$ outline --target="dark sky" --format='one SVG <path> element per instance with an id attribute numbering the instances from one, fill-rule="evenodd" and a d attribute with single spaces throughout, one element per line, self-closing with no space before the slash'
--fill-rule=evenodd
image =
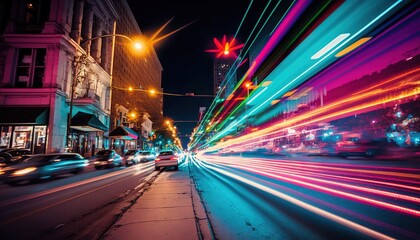
<path id="1" fill-rule="evenodd" d="M 216 55 L 203 51 L 215 48 L 213 41 L 214 36 L 221 39 L 223 35 L 227 35 L 229 40 L 235 34 L 251 0 L 234 1 L 228 0 L 196 1 L 175 1 L 169 0 L 165 1 L 159 0 L 143 1 L 127 0 L 140 28 L 145 35 L 149 35 L 174 16 L 162 35 L 194 21 L 194 23 L 155 45 L 156 52 L 163 67 L 162 80 L 162 87 L 166 93 L 191 93 L 205 95 L 213 95 L 213 60 Z M 213 99 L 206 97 L 180 97 L 164 96 L 164 117 L 175 121 L 174 125 L 178 128 L 184 148 L 190 139 L 184 135 L 189 135 L 198 122 L 188 122 L 198 120 L 199 107 L 209 107 Z M 245 29 L 238 34 L 237 40 L 241 43 L 245 43 Z M 257 4 L 262 4 L 265 0 L 259 0 Z"/>

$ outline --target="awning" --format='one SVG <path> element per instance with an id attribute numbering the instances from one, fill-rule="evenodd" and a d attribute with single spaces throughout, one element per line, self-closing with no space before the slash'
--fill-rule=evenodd
<path id="1" fill-rule="evenodd" d="M 46 125 L 48 124 L 49 112 L 49 108 L 45 107 L 0 107 L 0 124 L 27 124 Z"/>
<path id="2" fill-rule="evenodd" d="M 119 126 L 111 132 L 110 132 L 108 136 L 111 138 L 117 139 L 130 140 L 134 140 L 138 139 L 138 133 L 137 133 L 133 130 L 130 128 L 123 126 Z"/>
<path id="3" fill-rule="evenodd" d="M 89 132 L 96 131 L 107 131 L 108 129 L 95 115 L 82 112 L 78 112 L 72 119 L 70 128 L 75 129 L 81 131 Z"/>

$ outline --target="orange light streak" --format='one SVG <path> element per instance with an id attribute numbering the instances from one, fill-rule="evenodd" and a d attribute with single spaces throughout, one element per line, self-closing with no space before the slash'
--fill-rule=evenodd
<path id="1" fill-rule="evenodd" d="M 234 144 L 242 144 L 248 141 L 253 141 L 258 138 L 284 131 L 284 129 L 292 126 L 295 127 L 300 127 L 311 124 L 333 120 L 334 118 L 347 116 L 355 113 L 355 112 L 374 108 L 394 101 L 412 97 L 420 94 L 420 87 L 417 85 L 410 85 L 405 82 L 405 90 L 401 91 L 401 86 L 399 80 L 404 77 L 406 78 L 410 76 L 412 81 L 419 78 L 419 74 L 420 68 L 418 68 L 383 81 L 377 85 L 367 88 L 371 90 L 358 92 L 349 97 L 310 111 L 305 114 L 295 117 L 286 121 L 283 121 L 256 132 L 250 133 L 234 139 L 221 143 L 219 143 L 212 147 L 208 148 L 209 152 L 215 150 Z M 383 97 L 383 92 L 387 91 L 391 92 L 396 91 L 401 94 L 388 97 Z M 385 84 L 390 84 L 393 82 L 395 83 L 387 88 L 379 88 L 379 86 L 384 87 Z M 358 102 L 364 102 L 365 103 L 355 104 Z M 375 96 L 376 100 L 372 100 Z"/>

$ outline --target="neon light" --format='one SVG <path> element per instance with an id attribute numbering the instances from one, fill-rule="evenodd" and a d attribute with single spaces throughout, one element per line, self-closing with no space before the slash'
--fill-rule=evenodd
<path id="1" fill-rule="evenodd" d="M 340 57 L 352 51 L 360 46 L 371 39 L 371 37 L 364 37 L 366 38 L 362 38 L 352 44 L 335 55 L 335 57 Z"/>
<path id="2" fill-rule="evenodd" d="M 310 58 L 313 60 L 317 59 L 323 56 L 333 48 L 348 37 L 350 36 L 350 33 L 345 33 L 339 35 L 325 46 Z"/>
<path id="3" fill-rule="evenodd" d="M 378 239 L 394 239 L 394 238 L 361 225 L 352 221 L 346 219 L 330 212 L 324 210 L 312 205 L 302 201 L 284 193 L 270 188 L 261 184 L 257 183 L 224 170 L 218 168 L 202 162 L 194 161 L 203 166 L 205 164 L 205 168 L 210 169 L 237 180 L 241 182 L 268 193 L 276 197 L 280 198 L 306 210 L 347 227 L 371 237 Z"/>
<path id="4" fill-rule="evenodd" d="M 268 88 L 265 88 L 262 90 L 257 94 L 250 100 L 246 103 L 248 105 L 253 101 L 267 89 Z"/>

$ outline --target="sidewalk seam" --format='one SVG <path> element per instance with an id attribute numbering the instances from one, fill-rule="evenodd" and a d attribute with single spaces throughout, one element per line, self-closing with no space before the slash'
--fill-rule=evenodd
<path id="1" fill-rule="evenodd" d="M 116 227 L 120 227 L 116 224 L 120 218 L 131 208 L 151 185 L 162 172 L 163 171 L 160 171 L 155 174 L 153 174 L 150 176 L 146 177 L 144 182 L 140 183 L 139 186 L 142 185 L 134 198 L 129 201 L 130 203 L 129 205 L 121 209 L 120 213 L 116 216 L 114 220 L 103 232 L 98 238 L 99 239 L 105 239 L 108 234 Z M 137 189 L 138 185 L 135 189 Z"/>
<path id="2" fill-rule="evenodd" d="M 208 217 L 207 210 L 202 199 L 202 197 L 196 187 L 194 174 L 192 172 L 191 168 L 191 164 L 192 163 L 188 162 L 188 169 L 190 177 L 191 187 L 191 199 L 196 222 L 197 233 L 200 240 L 203 240 L 208 239 L 204 236 L 203 235 L 202 226 L 201 222 L 204 221 L 206 222 L 207 228 L 210 236 L 206 236 L 213 240 L 215 240 L 215 238 L 213 230 L 210 222 Z M 199 206 L 196 206 L 194 199 L 194 191 L 198 197 L 198 201 L 201 203 L 201 207 L 205 210 L 204 211 L 206 217 L 202 218 L 197 217 L 197 213 L 196 208 Z"/>

